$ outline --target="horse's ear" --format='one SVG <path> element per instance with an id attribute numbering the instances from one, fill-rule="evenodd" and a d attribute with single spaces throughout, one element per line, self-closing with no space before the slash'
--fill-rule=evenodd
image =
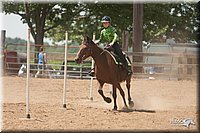
<path id="1" fill-rule="evenodd" d="M 83 36 L 83 41 L 86 42 L 87 42 L 88 38 L 88 36 L 86 35 Z"/>
<path id="2" fill-rule="evenodd" d="M 84 36 L 84 42 L 88 45 L 92 45 L 93 43 L 93 41 L 88 37 L 90 36 Z"/>
<path id="3" fill-rule="evenodd" d="M 87 41 L 91 41 L 90 40 L 89 36 L 86 36 Z"/>

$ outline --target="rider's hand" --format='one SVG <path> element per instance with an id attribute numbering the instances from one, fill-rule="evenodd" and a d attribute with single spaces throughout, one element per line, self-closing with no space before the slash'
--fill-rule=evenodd
<path id="1" fill-rule="evenodd" d="M 105 49 L 108 49 L 112 46 L 108 44 L 109 45 L 106 45 Z"/>
<path id="2" fill-rule="evenodd" d="M 112 42 L 107 45 L 113 46 L 112 45 L 114 44 Z"/>
<path id="3" fill-rule="evenodd" d="M 99 44 L 99 40 L 95 40 L 94 42 L 95 44 Z"/>

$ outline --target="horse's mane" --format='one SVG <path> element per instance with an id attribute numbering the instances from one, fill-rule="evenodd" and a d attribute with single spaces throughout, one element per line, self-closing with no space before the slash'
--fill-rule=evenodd
<path id="1" fill-rule="evenodd" d="M 94 45 L 96 46 L 104 52 L 109 52 L 107 53 L 111 54 L 109 51 L 101 47 L 94 42 L 90 37 L 86 36 L 84 38 L 84 42 L 89 44 Z"/>
<path id="2" fill-rule="evenodd" d="M 113 54 L 109 51 L 103 48 L 96 44 L 95 44 L 93 40 L 87 36 L 85 38 L 86 43 L 88 43 L 92 45 L 94 45 L 103 52 L 100 53 L 100 55 L 106 53 L 107 53 L 108 56 L 110 56 L 111 60 L 112 58 L 115 63 L 117 62 L 116 59 Z"/>

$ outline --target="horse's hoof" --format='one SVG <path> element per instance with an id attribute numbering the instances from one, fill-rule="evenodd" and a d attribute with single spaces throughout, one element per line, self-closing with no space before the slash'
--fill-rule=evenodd
<path id="1" fill-rule="evenodd" d="M 107 103 L 111 103 L 112 102 L 111 98 L 107 97 L 104 99 Z"/>
<path id="2" fill-rule="evenodd" d="M 134 107 L 134 102 L 132 101 L 129 102 L 129 107 L 132 108 Z"/>
<path id="3" fill-rule="evenodd" d="M 115 107 L 111 110 L 113 111 L 117 111 L 117 107 Z"/>
<path id="4" fill-rule="evenodd" d="M 125 105 L 122 109 L 122 110 L 127 111 L 128 109 L 127 105 L 126 107 Z"/>

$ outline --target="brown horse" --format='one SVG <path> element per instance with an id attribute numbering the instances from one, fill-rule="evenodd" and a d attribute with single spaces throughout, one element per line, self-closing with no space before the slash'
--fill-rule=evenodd
<path id="1" fill-rule="evenodd" d="M 95 72 L 96 78 L 100 85 L 98 92 L 100 92 L 99 93 L 107 103 L 111 103 L 112 100 L 108 97 L 104 96 L 103 90 L 102 90 L 104 83 L 112 84 L 113 92 L 114 106 L 113 110 L 117 110 L 116 98 L 117 96 L 116 92 L 116 88 L 118 88 L 123 99 L 124 103 L 124 108 L 127 109 L 128 107 L 126 103 L 125 94 L 120 84 L 121 82 L 126 81 L 126 86 L 128 90 L 128 95 L 129 107 L 133 107 L 134 105 L 133 101 L 131 99 L 130 93 L 130 89 L 131 75 L 127 75 L 127 71 L 123 68 L 116 64 L 112 56 L 109 51 L 105 50 L 101 48 L 97 45 L 88 37 L 84 37 L 83 43 L 80 45 L 80 49 L 75 60 L 78 64 L 82 63 L 82 61 L 91 56 L 94 59 L 95 63 Z"/>

